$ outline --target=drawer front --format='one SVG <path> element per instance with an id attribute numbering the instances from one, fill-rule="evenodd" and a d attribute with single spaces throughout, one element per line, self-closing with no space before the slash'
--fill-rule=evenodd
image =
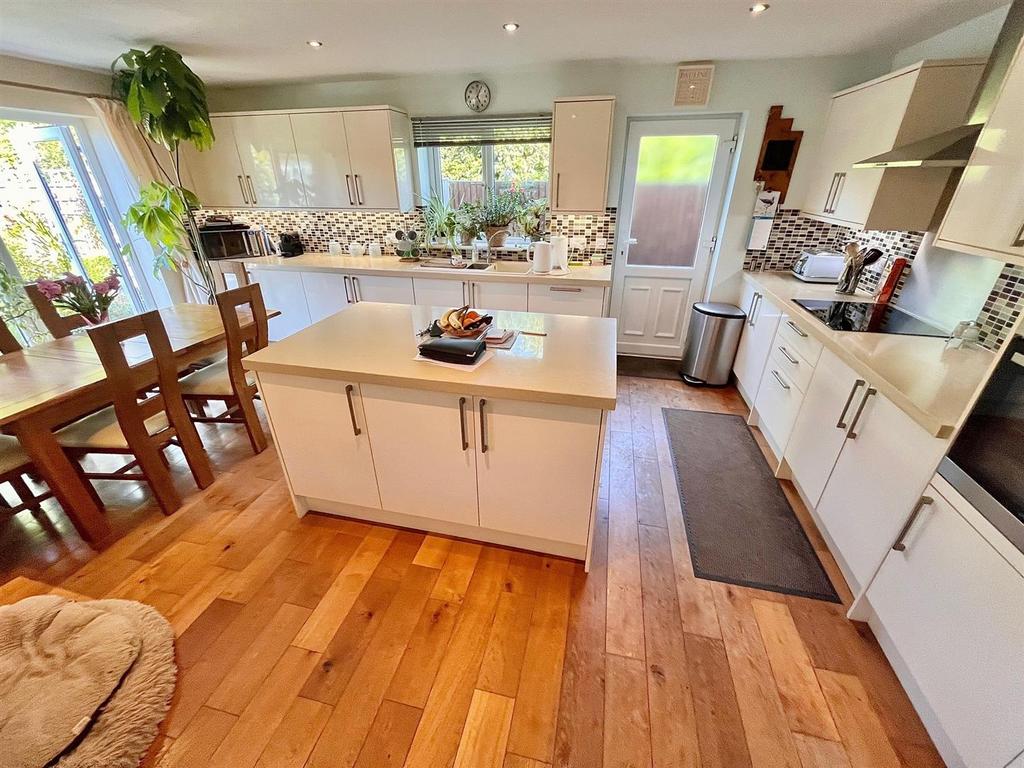
<path id="1" fill-rule="evenodd" d="M 813 337 L 788 315 L 782 315 L 779 327 L 779 336 L 787 348 L 798 353 L 813 366 L 817 364 L 823 345 Z"/>
<path id="2" fill-rule="evenodd" d="M 595 286 L 553 285 L 530 283 L 528 293 L 528 308 L 530 312 L 600 317 L 604 315 L 604 287 Z"/>
<path id="3" fill-rule="evenodd" d="M 778 451 L 784 451 L 803 400 L 803 393 L 797 387 L 774 356 L 770 356 L 764 372 L 755 403 L 760 421 L 759 426 L 769 437 Z"/>
<path id="4" fill-rule="evenodd" d="M 770 364 L 780 368 L 801 392 L 806 392 L 814 372 L 814 364 L 808 361 L 798 350 L 796 346 L 784 336 L 781 327 L 775 337 L 770 355 Z"/>

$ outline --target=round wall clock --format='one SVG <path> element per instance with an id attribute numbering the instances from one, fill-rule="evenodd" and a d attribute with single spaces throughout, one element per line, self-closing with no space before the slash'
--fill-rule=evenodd
<path id="1" fill-rule="evenodd" d="M 489 105 L 491 96 L 489 87 L 484 81 L 474 80 L 467 85 L 465 92 L 465 103 L 472 111 L 480 113 L 484 111 Z"/>

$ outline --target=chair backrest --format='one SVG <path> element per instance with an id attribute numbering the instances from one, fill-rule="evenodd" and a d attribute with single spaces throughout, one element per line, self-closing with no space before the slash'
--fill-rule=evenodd
<path id="1" fill-rule="evenodd" d="M 254 283 L 219 293 L 216 297 L 226 335 L 228 370 L 235 392 L 239 394 L 246 392 L 255 393 L 255 388 L 248 384 L 241 361 L 243 357 L 267 346 L 268 342 L 268 318 L 259 283 Z M 240 319 L 238 310 L 240 307 L 249 311 Z"/>
<path id="2" fill-rule="evenodd" d="M 50 300 L 41 292 L 36 283 L 29 283 L 24 285 L 24 290 L 50 334 L 55 338 L 63 338 L 71 335 L 72 331 L 80 327 L 87 325 L 87 321 L 79 313 L 65 316 L 60 315 L 57 309 Z"/>
<path id="3" fill-rule="evenodd" d="M 0 318 L 0 354 L 7 354 L 19 351 L 23 348 L 18 340 L 10 330 L 4 321 Z"/>
<path id="4" fill-rule="evenodd" d="M 159 312 L 152 311 L 102 325 L 89 327 L 88 332 L 107 377 L 116 414 L 130 446 L 134 440 L 148 437 L 144 421 L 164 410 L 178 434 L 184 423 L 191 425 L 181 394 L 175 357 Z M 130 361 L 121 342 L 143 336 L 148 344 L 151 357 L 135 363 Z M 155 382 L 160 388 L 155 392 L 143 395 Z"/>

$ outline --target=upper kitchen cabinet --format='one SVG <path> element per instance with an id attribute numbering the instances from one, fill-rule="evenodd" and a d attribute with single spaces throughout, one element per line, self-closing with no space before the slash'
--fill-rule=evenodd
<path id="1" fill-rule="evenodd" d="M 854 164 L 906 144 L 932 136 L 962 124 L 984 68 L 984 60 L 937 60 L 926 61 L 834 94 L 827 120 L 820 158 L 803 213 L 808 216 L 844 226 L 876 230 L 928 230 L 933 224 L 953 169 L 944 167 L 882 168 L 854 168 Z"/>
<path id="2" fill-rule="evenodd" d="M 356 201 L 343 113 L 332 111 L 295 113 L 290 116 L 301 174 L 306 191 L 308 206 L 316 208 L 356 208 Z"/>
<path id="3" fill-rule="evenodd" d="M 947 248 L 1024 264 L 1024 164 L 1024 43 L 1022 43 L 1004 80 L 991 116 L 983 129 L 938 232 L 935 244 Z"/>
<path id="4" fill-rule="evenodd" d="M 551 156 L 551 210 L 561 212 L 604 212 L 606 207 L 611 141 L 615 101 L 614 97 L 590 97 L 575 99 L 557 99 L 554 105 Z"/>
<path id="5" fill-rule="evenodd" d="M 242 165 L 249 197 L 249 203 L 254 207 L 304 207 L 307 201 L 290 121 L 288 114 L 265 114 L 261 115 L 240 115 L 232 118 L 236 145 Z"/>
<path id="6" fill-rule="evenodd" d="M 213 146 L 204 152 L 199 152 L 189 143 L 182 143 L 184 162 L 192 179 L 192 188 L 204 205 L 214 207 L 241 207 L 249 205 L 249 193 L 236 146 L 232 117 L 211 117 L 215 140 Z"/>

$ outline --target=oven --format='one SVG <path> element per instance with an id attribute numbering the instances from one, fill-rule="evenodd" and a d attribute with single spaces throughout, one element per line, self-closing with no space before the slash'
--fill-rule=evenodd
<path id="1" fill-rule="evenodd" d="M 1017 334 L 1004 347 L 999 362 L 939 468 L 939 473 L 949 482 L 985 517 L 1019 549 L 1024 552 L 1024 336 Z"/>

